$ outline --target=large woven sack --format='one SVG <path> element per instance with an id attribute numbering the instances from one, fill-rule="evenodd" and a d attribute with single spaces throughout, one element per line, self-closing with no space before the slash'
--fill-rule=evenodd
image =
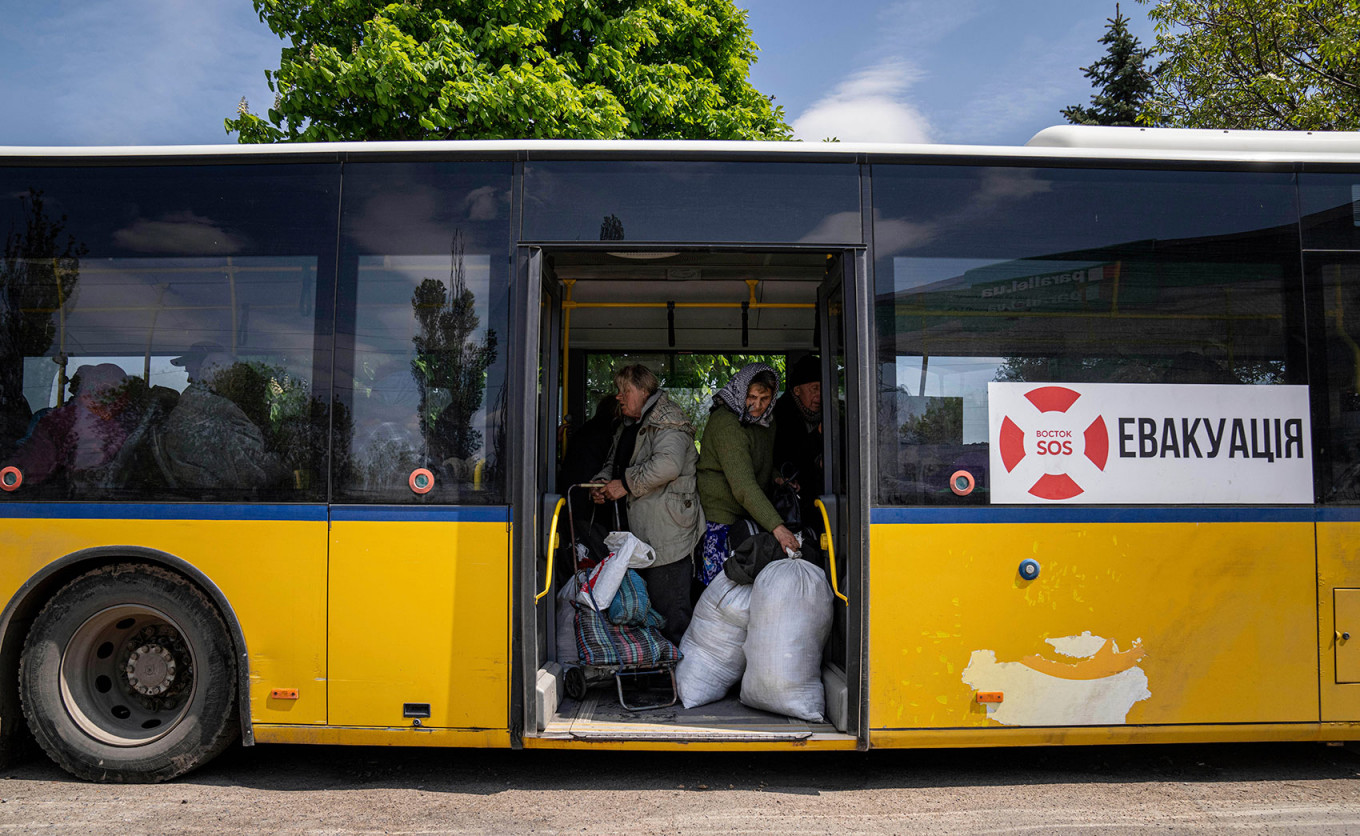
<path id="1" fill-rule="evenodd" d="M 823 572 L 805 560 L 791 558 L 773 561 L 758 574 L 752 588 L 749 626 L 744 648 L 747 663 L 740 694 L 740 702 L 751 707 L 815 722 L 824 722 L 825 694 L 821 677 L 822 652 L 830 632 L 832 617 L 832 592 Z"/>
<path id="2" fill-rule="evenodd" d="M 576 636 L 579 659 L 582 664 L 596 666 L 619 666 L 627 668 L 650 668 L 679 661 L 680 655 L 678 648 L 664 637 L 657 628 L 646 626 L 613 625 L 608 622 L 603 614 L 577 601 L 572 603 L 576 611 Z"/>
<path id="3" fill-rule="evenodd" d="M 684 707 L 691 708 L 721 699 L 742 677 L 746 662 L 743 645 L 747 637 L 752 587 L 734 582 L 720 572 L 707 587 L 695 606 L 692 618 L 679 646 L 683 657 L 676 670 L 676 678 L 679 697 Z"/>

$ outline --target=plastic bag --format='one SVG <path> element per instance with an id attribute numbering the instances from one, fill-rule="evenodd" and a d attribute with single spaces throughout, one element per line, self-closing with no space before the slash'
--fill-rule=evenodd
<path id="1" fill-rule="evenodd" d="M 832 592 L 823 572 L 807 561 L 790 558 L 773 561 L 760 572 L 752 586 L 749 628 L 744 648 L 747 665 L 742 681 L 740 700 L 744 705 L 814 722 L 824 722 L 825 694 L 821 676 L 822 651 L 830 632 L 832 617 Z"/>
<path id="2" fill-rule="evenodd" d="M 576 638 L 575 609 L 572 603 L 578 592 L 578 581 L 573 577 L 563 584 L 556 596 L 556 661 L 563 665 L 576 663 L 579 657 Z"/>
<path id="3" fill-rule="evenodd" d="M 608 556 L 596 566 L 584 573 L 577 599 L 582 603 L 599 610 L 608 608 L 617 592 L 628 568 L 649 568 L 655 560 L 655 554 L 651 546 L 643 542 L 630 532 L 614 531 L 604 538 L 605 545 L 610 549 Z"/>
<path id="4" fill-rule="evenodd" d="M 676 670 L 676 680 L 679 698 L 686 709 L 720 700 L 741 677 L 747 663 L 743 646 L 747 636 L 752 586 L 735 583 L 725 575 L 719 573 L 706 589 L 695 606 L 692 619 L 679 647 L 683 657 Z"/>

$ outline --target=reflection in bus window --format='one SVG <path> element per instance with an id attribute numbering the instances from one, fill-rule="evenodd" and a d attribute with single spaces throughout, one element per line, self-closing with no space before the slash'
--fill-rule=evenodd
<path id="1" fill-rule="evenodd" d="M 487 326 L 490 272 L 489 255 L 463 253 L 458 240 L 450 256 L 368 256 L 360 257 L 355 380 L 348 468 L 351 487 L 357 494 L 395 499 L 409 497 L 408 480 L 413 469 L 427 468 L 435 474 L 440 497 L 450 495 L 445 489 L 478 489 L 486 466 L 488 417 L 487 374 L 500 353 L 497 330 Z"/>
<path id="2" fill-rule="evenodd" d="M 1339 259 L 1333 256 L 1315 267 L 1309 278 L 1320 288 L 1326 339 L 1315 356 L 1321 367 L 1315 388 L 1326 392 L 1325 423 L 1318 429 L 1327 435 L 1319 468 L 1319 493 L 1325 502 L 1348 504 L 1360 503 L 1360 264 L 1351 259 Z"/>
<path id="3" fill-rule="evenodd" d="M 507 353 L 503 344 L 507 328 L 509 167 L 499 164 L 416 163 L 397 165 L 356 164 L 347 168 L 342 224 L 341 307 L 337 313 L 341 351 L 337 356 L 336 411 L 345 418 L 333 429 L 333 484 L 336 495 L 352 502 L 395 503 L 503 504 L 505 478 L 498 465 L 504 449 Z M 434 481 L 420 488 L 411 481 L 419 470 L 428 470 Z"/>
<path id="4" fill-rule="evenodd" d="M 333 167 L 283 166 L 261 169 L 155 166 L 138 170 L 10 169 L 0 174 L 0 192 L 19 197 L 0 200 L 0 224 L 18 231 L 7 238 L 0 272 L 18 304 L 0 310 L 0 463 L 15 464 L 24 482 L 4 499 L 63 498 L 85 500 L 221 500 L 243 496 L 297 500 L 312 495 L 324 483 L 314 475 L 323 458 L 327 407 L 311 399 L 321 242 L 333 249 L 334 191 L 339 171 Z M 199 369 L 212 354 L 216 369 L 211 383 Z"/>
<path id="5" fill-rule="evenodd" d="M 1170 177 L 1160 173 L 1017 170 L 904 169 L 900 173 L 878 169 L 876 197 L 885 208 L 877 273 L 880 374 L 878 406 L 879 501 L 889 504 L 985 504 L 990 500 L 988 383 L 1275 384 L 1302 382 L 1301 309 L 1288 290 L 1297 287 L 1297 257 L 1290 259 L 1290 183 L 1286 176 L 1264 175 L 1255 181 L 1205 174 Z M 962 496 L 950 487 L 951 475 L 962 469 L 974 478 L 977 488 Z"/>

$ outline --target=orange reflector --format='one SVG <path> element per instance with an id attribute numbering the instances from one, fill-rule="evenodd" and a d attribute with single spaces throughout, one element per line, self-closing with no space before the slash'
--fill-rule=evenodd
<path id="1" fill-rule="evenodd" d="M 999 691 L 979 691 L 976 695 L 976 699 L 978 703 L 994 703 L 998 704 L 1003 702 L 1004 698 L 1004 693 Z"/>
<path id="2" fill-rule="evenodd" d="M 278 688 L 270 690 L 270 699 L 295 700 L 299 699 L 298 689 L 294 688 Z"/>

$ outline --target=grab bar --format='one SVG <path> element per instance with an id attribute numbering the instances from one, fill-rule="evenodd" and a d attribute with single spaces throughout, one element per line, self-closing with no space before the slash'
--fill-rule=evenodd
<path id="1" fill-rule="evenodd" d="M 840 592 L 838 585 L 838 576 L 834 548 L 828 514 L 825 506 L 820 499 L 814 500 L 815 505 L 820 511 L 825 526 L 824 543 L 828 553 L 832 588 L 835 596 L 840 599 L 848 606 L 848 597 Z"/>
<path id="2" fill-rule="evenodd" d="M 560 512 L 566 503 L 566 498 L 562 497 L 558 500 L 553 514 L 549 536 L 545 585 L 542 591 L 535 596 L 535 604 L 550 593 L 554 575 L 554 555 L 557 547 L 558 533 L 557 529 Z"/>

